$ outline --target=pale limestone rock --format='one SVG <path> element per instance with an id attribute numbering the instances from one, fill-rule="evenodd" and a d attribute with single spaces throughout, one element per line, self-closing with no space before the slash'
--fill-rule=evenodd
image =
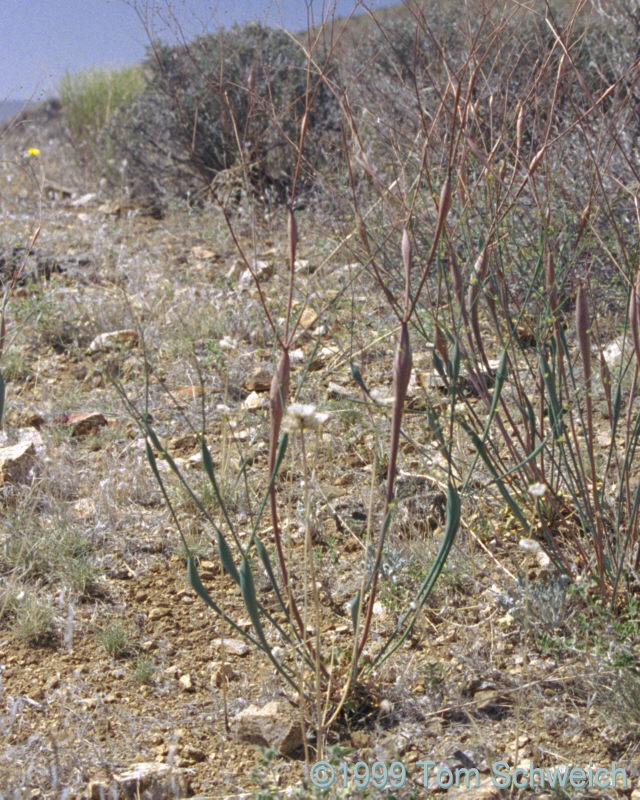
<path id="1" fill-rule="evenodd" d="M 129 349 L 137 346 L 139 337 L 137 331 L 130 329 L 123 329 L 100 334 L 93 339 L 88 349 L 89 354 L 104 351 L 124 349 Z"/>
<path id="2" fill-rule="evenodd" d="M 255 391 L 252 391 L 245 399 L 242 404 L 243 408 L 247 410 L 256 410 L 261 408 L 267 404 L 264 398 L 264 393 L 262 395 Z"/>
<path id="3" fill-rule="evenodd" d="M 35 464 L 36 456 L 36 450 L 33 441 L 29 440 L 25 440 L 14 445 L 0 448 L 0 484 L 17 484 L 23 482 L 28 477 L 28 473 Z"/>
<path id="4" fill-rule="evenodd" d="M 251 705 L 235 716 L 235 732 L 239 739 L 243 741 L 269 747 L 285 755 L 289 754 L 301 746 L 303 742 L 303 734 L 299 715 L 290 705 L 282 701 L 274 700 L 261 707 Z"/>
<path id="5" fill-rule="evenodd" d="M 109 784 L 103 781 L 95 781 L 89 784 L 87 792 L 89 800 L 109 800 L 114 796 L 124 800 L 133 800 L 144 797 L 148 800 L 163 800 L 167 798 L 188 796 L 189 788 L 187 777 L 184 771 L 174 768 L 167 764 L 152 762 L 143 762 L 132 766 L 129 770 L 114 776 L 113 783 Z"/>
<path id="6" fill-rule="evenodd" d="M 219 651 L 223 648 L 230 655 L 244 656 L 250 652 L 250 645 L 245 640 L 234 638 L 227 637 L 214 639 L 212 643 L 215 649 Z"/>

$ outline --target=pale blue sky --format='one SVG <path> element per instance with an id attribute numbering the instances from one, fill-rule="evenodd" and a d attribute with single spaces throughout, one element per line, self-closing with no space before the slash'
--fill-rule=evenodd
<path id="1" fill-rule="evenodd" d="M 175 40 L 175 30 L 180 27 L 187 38 L 207 30 L 255 19 L 297 30 L 306 26 L 308 4 L 317 22 L 332 3 L 321 0 L 220 0 L 87 0 L 0 0 L 0 101 L 8 99 L 28 99 L 37 100 L 54 93 L 59 79 L 67 70 L 73 72 L 93 66 L 119 66 L 133 63 L 143 58 L 148 39 L 144 26 L 135 11 L 134 6 L 151 11 L 150 18 L 154 35 Z M 357 5 L 362 12 L 361 0 L 335 0 L 336 12 L 339 16 L 348 15 Z M 363 0 L 369 8 L 374 9 L 393 4 L 393 0 Z M 171 21 L 167 15 L 167 8 L 174 15 Z"/>

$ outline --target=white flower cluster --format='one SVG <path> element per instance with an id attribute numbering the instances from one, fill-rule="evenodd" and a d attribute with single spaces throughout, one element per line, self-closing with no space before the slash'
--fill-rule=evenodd
<path id="1" fill-rule="evenodd" d="M 328 418 L 329 414 L 317 412 L 315 406 L 310 404 L 293 403 L 288 407 L 286 415 L 283 421 L 283 427 L 287 432 L 292 433 L 310 429 L 316 430 L 321 428 Z"/>
<path id="2" fill-rule="evenodd" d="M 225 335 L 219 340 L 219 345 L 222 350 L 228 350 L 230 351 L 238 349 L 239 344 L 237 340 L 230 336 Z"/>

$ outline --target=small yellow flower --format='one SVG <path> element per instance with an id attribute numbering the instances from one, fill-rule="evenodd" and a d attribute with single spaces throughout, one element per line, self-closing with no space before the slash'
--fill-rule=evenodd
<path id="1" fill-rule="evenodd" d="M 28 148 L 26 152 L 28 156 L 32 157 L 36 157 L 40 155 L 40 150 L 37 148 L 31 147 L 29 148 Z"/>

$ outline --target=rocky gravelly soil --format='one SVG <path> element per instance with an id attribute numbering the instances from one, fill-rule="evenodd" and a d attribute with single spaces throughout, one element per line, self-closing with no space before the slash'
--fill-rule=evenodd
<path id="1" fill-rule="evenodd" d="M 268 756 L 259 745 L 245 741 L 233 719 L 244 707 L 280 700 L 295 713 L 296 698 L 276 677 L 267 659 L 247 648 L 200 601 L 188 584 L 178 536 L 145 458 L 143 437 L 108 376 L 115 377 L 139 410 L 145 404 L 145 352 L 153 375 L 147 398 L 155 427 L 198 487 L 203 488 L 197 442 L 203 410 L 216 467 L 231 476 L 248 453 L 248 477 L 262 487 L 266 470 L 267 402 L 259 371 L 273 369 L 274 353 L 252 283 L 242 280 L 243 267 L 217 210 L 171 209 L 162 221 L 145 218 L 121 199 L 105 198 L 84 174 L 54 106 L 0 131 L 0 246 L 7 264 L 27 256 L 16 247 L 30 247 L 31 276 L 14 287 L 8 306 L 8 333 L 3 360 L 7 389 L 3 445 L 23 441 L 25 431 L 37 431 L 34 465 L 25 481 L 4 482 L 0 518 L 0 798 L 86 798 L 90 781 L 101 781 L 107 797 L 116 796 L 112 778 L 142 761 L 184 768 L 190 786 L 178 794 L 216 798 L 239 796 L 276 797 L 295 786 L 308 798 L 303 750 Z M 619 652 L 634 652 L 640 635 L 633 620 L 624 627 L 590 616 L 582 596 L 566 591 L 536 548 L 525 550 L 505 514 L 469 507 L 453 553 L 413 636 L 352 703 L 332 735 L 330 754 L 337 761 L 402 761 L 409 780 L 393 797 L 426 797 L 419 761 L 433 761 L 439 769 L 478 768 L 481 787 L 451 791 L 467 798 L 499 796 L 491 781 L 491 764 L 609 768 L 614 760 L 630 777 L 625 796 L 640 790 L 638 739 L 640 684 L 612 667 Z M 315 365 L 303 398 L 332 414 L 325 433 L 313 446 L 319 525 L 315 540 L 326 577 L 326 632 L 346 648 L 349 617 L 344 607 L 359 567 L 371 476 L 370 453 L 331 383 L 357 396 L 345 362 L 327 352 Z M 442 531 L 440 495 L 409 461 L 402 466 L 414 500 L 394 535 L 392 552 L 408 575 L 432 558 Z M 211 595 L 248 628 L 245 606 L 221 570 L 205 524 L 188 497 L 176 488 L 173 496 Z M 277 218 L 261 236 L 254 253 L 266 266 L 264 286 L 274 304 L 282 295 L 286 224 Z M 325 227 L 308 214 L 300 220 L 301 258 L 313 263 L 323 257 Z M 405 597 L 388 583 L 376 612 L 374 641 L 392 628 Z M 367 373 L 382 392 L 390 392 L 390 343 L 370 351 Z M 300 476 L 292 465 L 283 512 L 295 553 Z M 144 334 L 101 347 L 90 347 L 99 334 L 126 329 Z M 319 279 L 309 276 L 309 290 L 320 296 L 344 264 L 336 262 Z M 616 797 L 615 790 L 571 789 L 564 796 Z M 319 333 L 310 325 L 297 344 L 308 356 Z M 239 216 L 238 236 L 251 249 L 250 226 Z M 513 796 L 552 796 L 538 788 L 513 790 Z M 339 319 L 325 346 L 343 339 Z M 44 624 L 28 598 L 44 607 Z M 25 157 L 27 147 L 38 147 L 40 156 Z M 78 427 L 84 414 L 102 415 Z"/>

